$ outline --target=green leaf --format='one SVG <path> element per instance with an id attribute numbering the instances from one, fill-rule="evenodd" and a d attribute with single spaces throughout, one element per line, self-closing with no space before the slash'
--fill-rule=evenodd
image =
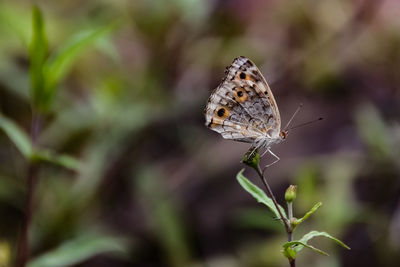
<path id="1" fill-rule="evenodd" d="M 60 155 L 49 150 L 41 149 L 39 150 L 35 150 L 32 156 L 32 160 L 37 162 L 40 161 L 47 162 L 64 167 L 68 169 L 74 170 L 77 171 L 79 170 L 81 165 L 78 159 L 75 158 L 67 155 Z"/>
<path id="2" fill-rule="evenodd" d="M 317 203 L 312 207 L 310 211 L 306 213 L 303 217 L 297 220 L 295 224 L 297 225 L 303 222 L 310 216 L 321 206 L 322 206 L 322 202 L 319 202 Z"/>
<path id="3" fill-rule="evenodd" d="M 31 21 L 24 18 L 29 18 L 31 11 L 26 9 L 21 5 L 11 5 L 4 2 L 6 1 L 0 1 L 0 30 L 12 34 L 11 36 L 16 36 L 21 40 L 21 44 L 26 48 L 29 47 L 30 37 L 30 31 Z"/>
<path id="4" fill-rule="evenodd" d="M 58 83 L 67 73 L 80 54 L 96 41 L 110 33 L 119 23 L 114 23 L 95 29 L 82 31 L 71 37 L 56 53 L 52 55 L 46 60 L 48 49 L 48 45 L 45 31 L 43 18 L 39 8 L 35 6 L 32 13 L 33 34 L 30 49 L 30 70 L 32 95 L 34 104 L 40 111 L 45 112 L 49 109 L 51 103 Z"/>
<path id="5" fill-rule="evenodd" d="M 338 239 L 332 236 L 325 232 L 311 231 L 305 235 L 299 240 L 297 240 L 285 243 L 283 246 L 285 250 L 290 247 L 290 248 L 294 249 L 297 253 L 302 250 L 303 246 L 311 249 L 319 253 L 324 255 L 328 255 L 328 254 L 314 247 L 307 244 L 309 240 L 315 237 L 320 236 L 326 237 L 334 241 L 341 246 L 347 249 L 351 249 L 348 246 Z M 293 248 L 294 245 L 298 245 L 294 247 Z"/>
<path id="6" fill-rule="evenodd" d="M 31 157 L 32 153 L 32 145 L 28 135 L 16 124 L 11 120 L 5 117 L 1 114 L 0 115 L 0 127 L 11 140 L 23 155 L 24 157 L 28 159 Z"/>
<path id="7" fill-rule="evenodd" d="M 304 247 L 314 250 L 316 252 L 326 256 L 329 256 L 329 254 L 308 244 L 300 241 L 290 241 L 292 242 L 287 242 L 283 245 L 284 249 L 284 251 L 289 255 L 295 254 L 293 255 L 295 255 Z M 293 251 L 292 247 L 293 245 L 301 245 L 296 247 L 295 248 Z M 294 250 L 295 253 L 293 253 Z M 298 249 L 299 248 L 301 249 Z"/>
<path id="8" fill-rule="evenodd" d="M 101 235 L 87 234 L 66 242 L 57 248 L 35 258 L 28 263 L 27 267 L 61 267 L 75 265 L 81 262 L 103 253 L 115 253 L 122 255 L 126 253 L 125 243 L 122 239 Z"/>
<path id="9" fill-rule="evenodd" d="M 63 79 L 79 56 L 94 43 L 104 37 L 115 29 L 118 23 L 113 23 L 100 27 L 100 28 L 88 30 L 84 30 L 74 35 L 49 58 L 46 62 L 44 66 L 44 74 L 46 78 L 46 90 L 48 94 L 48 101 L 51 101 L 51 99 L 54 94 L 55 88 L 62 78 Z"/>
<path id="10" fill-rule="evenodd" d="M 300 241 L 306 243 L 311 239 L 315 237 L 321 236 L 326 237 L 334 241 L 339 245 L 347 249 L 351 249 L 348 246 L 338 239 L 325 232 L 313 231 L 312 231 L 308 233 L 301 238 Z"/>
<path id="11" fill-rule="evenodd" d="M 243 174 L 244 169 L 242 169 L 237 175 L 237 179 L 241 186 L 249 193 L 259 202 L 264 204 L 274 213 L 277 218 L 280 218 L 280 215 L 273 202 L 271 198 L 267 196 L 265 192 L 248 180 Z M 287 216 L 284 209 L 278 204 L 279 207 L 283 216 L 287 219 Z"/>
<path id="12" fill-rule="evenodd" d="M 80 162 L 76 159 L 70 156 L 66 155 L 59 155 L 49 150 L 43 149 L 34 149 L 31 142 L 29 137 L 16 123 L 0 114 L 0 127 L 11 140 L 15 145 L 21 153 L 27 160 L 31 160 L 37 162 L 42 161 L 51 163 L 62 166 L 69 169 L 75 170 L 79 170 L 80 166 Z"/>
<path id="13" fill-rule="evenodd" d="M 33 100 L 33 105 L 42 111 L 44 107 L 45 91 L 45 80 L 43 72 L 43 66 L 46 58 L 48 46 L 47 41 L 42 14 L 39 8 L 35 6 L 32 11 L 32 37 L 29 54 L 30 62 L 31 93 Z"/>

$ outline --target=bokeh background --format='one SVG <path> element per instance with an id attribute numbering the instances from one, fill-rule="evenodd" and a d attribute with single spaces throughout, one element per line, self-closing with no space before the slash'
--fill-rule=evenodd
<path id="1" fill-rule="evenodd" d="M 293 124 L 324 117 L 323 121 L 291 131 L 287 140 L 272 149 L 282 160 L 267 171 L 268 179 L 279 202 L 283 204 L 283 194 L 289 184 L 298 184 L 298 197 L 294 205 L 294 215 L 300 217 L 320 200 L 324 205 L 295 232 L 295 239 L 312 230 L 326 231 L 342 240 L 353 249 L 348 251 L 323 238 L 310 242 L 331 255 L 326 257 L 304 249 L 297 257 L 297 266 L 399 266 L 400 255 L 400 2 L 396 0 L 298 0 L 270 1 L 252 0 L 90 1 L 70 0 L 66 1 L 35 1 L 42 12 L 48 47 L 46 56 L 51 57 L 73 40 L 92 30 L 113 26 L 89 42 L 73 56 L 56 86 L 56 92 L 49 109 L 42 118 L 38 146 L 76 158 L 80 165 L 40 163 L 30 228 L 31 266 L 172 266 L 254 267 L 263 266 L 289 266 L 280 251 L 286 237 L 284 230 L 267 209 L 241 188 L 235 177 L 238 171 L 246 166 L 239 162 L 249 145 L 225 140 L 204 126 L 203 110 L 208 96 L 224 77 L 224 69 L 239 55 L 247 56 L 257 64 L 272 88 L 285 124 L 300 103 L 305 105 Z M 1 1 L 0 9 L 0 114 L 29 133 L 32 118 L 29 51 L 32 35 L 32 1 Z M 4 131 L 0 131 L 0 266 L 11 266 L 15 260 L 24 222 L 28 161 Z M 246 168 L 245 175 L 261 187 L 253 170 Z M 267 156 L 261 160 L 265 165 L 273 159 Z"/>

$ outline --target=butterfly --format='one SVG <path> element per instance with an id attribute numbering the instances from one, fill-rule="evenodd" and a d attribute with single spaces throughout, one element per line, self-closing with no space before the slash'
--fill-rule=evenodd
<path id="1" fill-rule="evenodd" d="M 270 149 L 272 145 L 277 144 L 284 140 L 287 136 L 287 130 L 281 130 L 281 118 L 277 104 L 270 88 L 260 71 L 254 63 L 246 57 L 241 56 L 236 58 L 230 66 L 226 68 L 226 75 L 218 87 L 211 93 L 204 111 L 207 127 L 221 134 L 223 138 L 243 142 L 251 143 L 251 149 L 255 150 L 263 148 L 277 159 L 273 162 L 265 167 L 267 167 L 277 162 L 280 158 L 273 153 Z"/>

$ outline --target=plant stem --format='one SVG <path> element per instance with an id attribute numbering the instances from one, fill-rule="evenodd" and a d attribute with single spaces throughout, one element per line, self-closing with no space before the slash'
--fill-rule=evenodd
<path id="1" fill-rule="evenodd" d="M 293 217 L 293 203 L 287 203 L 288 209 L 288 215 L 289 223 L 290 223 Z M 292 234 L 293 230 L 291 226 L 288 232 L 288 240 L 289 242 L 292 241 Z"/>
<path id="2" fill-rule="evenodd" d="M 263 174 L 259 165 L 257 165 L 257 169 L 256 170 L 259 176 L 267 190 L 267 192 L 269 196 L 272 200 L 276 209 L 277 209 L 280 216 L 280 218 L 284 224 L 288 237 L 288 242 L 292 241 L 292 234 L 293 230 L 291 224 L 290 226 L 290 221 L 293 217 L 292 203 L 288 203 L 288 212 L 289 220 L 286 219 L 283 215 L 281 211 L 274 195 L 266 179 Z M 290 267 L 295 267 L 295 259 L 289 259 Z"/>
<path id="3" fill-rule="evenodd" d="M 295 192 L 296 188 L 295 186 L 291 186 L 291 188 L 288 188 L 286 193 L 285 194 L 285 199 L 288 205 L 288 218 L 284 217 L 282 213 L 281 208 L 277 202 L 275 197 L 265 177 L 264 178 L 264 173 L 261 169 L 259 163 L 260 156 L 256 149 L 250 148 L 248 152 L 243 156 L 242 162 L 251 167 L 256 171 L 265 187 L 267 190 L 267 195 L 271 198 L 274 205 L 279 215 L 279 219 L 283 222 L 288 238 L 288 242 L 292 241 L 293 227 L 291 223 L 293 218 L 292 202 L 296 196 Z M 295 259 L 288 252 L 288 255 L 285 255 L 288 259 L 291 267 L 295 267 Z M 252 154 L 255 152 L 257 154 Z M 288 191 L 290 189 L 293 191 Z"/>
<path id="4" fill-rule="evenodd" d="M 272 200 L 276 209 L 277 209 L 281 219 L 285 226 L 287 232 L 288 234 L 291 227 L 289 223 L 285 217 L 283 215 L 281 211 L 273 193 L 261 170 L 261 169 L 258 165 L 256 170 L 262 181 L 267 190 L 267 192 L 269 196 Z"/>
<path id="5" fill-rule="evenodd" d="M 28 168 L 27 181 L 27 193 L 25 205 L 25 216 L 23 224 L 22 236 L 19 245 L 19 253 L 17 263 L 17 267 L 23 267 L 25 266 L 30 254 L 29 245 L 29 230 L 31 222 L 34 191 L 37 178 L 37 174 L 38 170 L 36 165 L 30 164 Z"/>
<path id="6" fill-rule="evenodd" d="M 27 180 L 27 193 L 25 205 L 25 217 L 23 223 L 22 235 L 18 247 L 19 247 L 16 265 L 18 267 L 25 267 L 30 255 L 29 242 L 29 230 L 31 223 L 32 218 L 33 202 L 36 185 L 37 181 L 38 169 L 38 165 L 30 160 L 28 167 Z M 41 119 L 38 113 L 34 111 L 33 112 L 31 128 L 31 133 L 30 133 L 32 145 L 32 149 L 35 149 L 37 142 L 38 137 L 40 133 L 41 123 Z"/>
<path id="7" fill-rule="evenodd" d="M 293 216 L 293 204 L 292 202 L 288 203 L 290 202 L 287 203 L 288 209 L 289 224 L 292 220 Z M 293 227 L 290 227 L 288 233 L 288 242 L 292 241 Z M 295 267 L 295 259 L 289 259 L 290 265 L 291 267 Z"/>
<path id="8" fill-rule="evenodd" d="M 291 202 L 289 203 L 287 203 L 288 209 L 288 215 L 290 221 L 293 217 L 293 205 L 292 207 L 293 203 Z"/>

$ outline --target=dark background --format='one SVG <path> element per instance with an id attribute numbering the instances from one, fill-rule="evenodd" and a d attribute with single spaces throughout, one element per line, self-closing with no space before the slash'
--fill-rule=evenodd
<path id="1" fill-rule="evenodd" d="M 224 77 L 224 69 L 237 56 L 246 56 L 256 63 L 270 84 L 285 124 L 300 103 L 305 105 L 293 124 L 324 117 L 323 121 L 294 130 L 285 141 L 272 149 L 282 160 L 267 171 L 268 179 L 279 202 L 283 204 L 283 194 L 289 184 L 298 184 L 298 197 L 294 204 L 295 216 L 300 217 L 320 200 L 324 205 L 295 232 L 295 239 L 312 230 L 326 231 L 342 240 L 352 248 L 349 252 L 323 237 L 310 243 L 328 252 L 329 258 L 305 249 L 298 255 L 297 266 L 398 266 L 400 247 L 400 123 L 400 2 L 395 0 L 263 1 L 252 0 L 94 1 L 64 1 L 36 1 L 43 13 L 50 54 L 64 44 L 69 37 L 84 30 L 118 21 L 118 27 L 81 53 L 59 85 L 49 113 L 45 116 L 38 142 L 40 146 L 78 158 L 82 165 L 76 172 L 51 164 L 41 164 L 35 197 L 32 226 L 30 230 L 32 259 L 55 256 L 58 266 L 209 266 L 224 267 L 289 266 L 280 251 L 286 237 L 283 229 L 267 210 L 240 187 L 235 176 L 244 165 L 239 162 L 249 145 L 224 139 L 204 126 L 203 110 L 209 95 Z M 28 49 L 31 36 L 31 1 L 1 1 L 0 9 L 0 112 L 29 132 L 31 120 Z M 0 131 L 0 266 L 10 266 L 15 259 L 25 209 L 27 162 L 7 136 Z M 253 170 L 246 168 L 245 175 L 261 187 Z M 105 238 L 106 247 L 111 243 L 116 247 L 102 251 L 97 238 Z M 86 256 L 68 263 L 81 252 L 89 251 Z M 273 159 L 267 156 L 261 160 L 265 165 Z"/>

